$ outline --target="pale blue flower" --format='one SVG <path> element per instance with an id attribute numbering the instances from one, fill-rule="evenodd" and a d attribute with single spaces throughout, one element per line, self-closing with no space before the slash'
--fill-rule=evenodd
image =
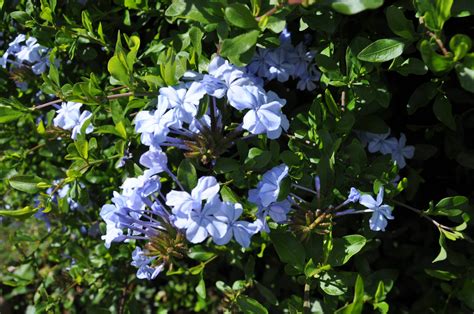
<path id="1" fill-rule="evenodd" d="M 166 196 L 166 205 L 170 206 L 174 215 L 174 225 L 180 229 L 187 228 L 189 221 L 190 215 L 193 210 L 197 211 L 201 211 L 203 201 L 214 197 L 219 191 L 219 185 L 217 181 L 214 177 L 207 176 L 199 178 L 198 182 L 195 188 L 190 193 L 183 191 L 179 191 L 171 190 Z"/>
<path id="2" fill-rule="evenodd" d="M 308 71 L 308 67 L 314 58 L 315 53 L 311 51 L 307 51 L 306 47 L 303 43 L 299 43 L 288 55 L 288 59 L 289 63 L 293 65 L 293 70 L 292 76 L 296 78 L 299 77 L 303 77 L 307 75 Z"/>
<path id="3" fill-rule="evenodd" d="M 144 145 L 157 147 L 166 140 L 166 136 L 169 134 L 169 125 L 180 124 L 172 111 L 167 111 L 169 107 L 168 99 L 162 95 L 158 95 L 158 101 L 157 110 L 152 112 L 148 111 L 140 111 L 135 118 L 135 131 L 141 135 L 141 141 Z"/>
<path id="4" fill-rule="evenodd" d="M 75 140 L 76 138 L 77 140 L 77 136 L 81 134 L 81 131 L 85 123 L 89 123 L 88 124 L 85 130 L 85 134 L 88 134 L 92 132 L 94 128 L 92 124 L 90 122 L 91 116 L 92 118 L 92 113 L 86 110 L 80 114 L 78 121 L 77 119 L 76 124 L 73 128 L 71 138 Z"/>
<path id="5" fill-rule="evenodd" d="M 380 152 L 385 155 L 391 153 L 395 148 L 397 144 L 397 140 L 393 137 L 388 138 L 390 131 L 386 132 L 388 133 L 383 134 L 367 133 L 366 136 L 368 140 L 368 151 L 372 153 Z"/>
<path id="6" fill-rule="evenodd" d="M 54 125 L 61 128 L 65 130 L 69 130 L 73 128 L 77 123 L 79 119 L 80 115 L 80 109 L 82 104 L 74 102 L 68 102 L 66 103 L 62 103 L 61 108 L 57 112 L 57 116 L 53 120 Z"/>
<path id="7" fill-rule="evenodd" d="M 351 187 L 349 195 L 346 201 L 349 202 L 355 203 L 358 202 L 361 196 L 360 192 L 355 188 L 353 187 Z"/>
<path id="8" fill-rule="evenodd" d="M 194 117 L 196 116 L 200 100 L 202 99 L 206 92 L 202 85 L 197 82 L 192 82 L 190 83 L 177 85 L 177 86 L 166 87 L 160 88 L 160 95 L 164 96 L 167 100 L 174 113 L 175 121 L 180 123 L 180 121 L 187 123 L 191 123 Z"/>
<path id="9" fill-rule="evenodd" d="M 250 63 L 248 64 L 247 69 L 249 72 L 260 77 L 266 78 L 270 75 L 269 74 L 268 70 L 269 66 L 267 62 L 267 55 L 269 51 L 270 50 L 266 49 L 258 48 Z"/>
<path id="10" fill-rule="evenodd" d="M 140 247 L 136 247 L 132 254 L 132 261 L 131 265 L 138 268 L 137 274 L 137 278 L 142 279 L 146 279 L 150 280 L 155 279 L 158 275 L 164 268 L 164 263 L 156 267 L 149 266 L 156 257 L 148 257 L 145 250 L 144 252 Z"/>
<path id="11" fill-rule="evenodd" d="M 384 191 L 383 187 L 380 187 L 378 195 L 376 200 L 370 195 L 364 195 L 360 196 L 359 203 L 364 206 L 373 211 L 372 217 L 369 220 L 370 229 L 374 231 L 384 231 L 388 223 L 387 219 L 391 220 L 394 219 L 391 212 L 391 208 L 389 205 L 383 204 Z"/>
<path id="12" fill-rule="evenodd" d="M 205 240 L 209 235 L 215 238 L 220 238 L 224 237 L 228 230 L 228 224 L 218 219 L 214 216 L 219 210 L 221 206 L 221 202 L 217 194 L 207 200 L 207 201 L 202 209 L 198 208 L 194 208 L 190 213 L 188 222 L 186 228 L 186 238 L 193 243 L 199 243 Z"/>
<path id="13" fill-rule="evenodd" d="M 410 146 L 406 146 L 406 138 L 405 134 L 402 133 L 399 140 L 396 143 L 396 144 L 391 152 L 392 160 L 395 161 L 399 169 L 405 168 L 406 164 L 406 163 L 405 159 L 409 159 L 413 158 L 415 150 L 414 146 L 408 145 Z"/>
<path id="14" fill-rule="evenodd" d="M 155 174 L 156 173 L 160 173 L 167 170 L 167 161 L 168 163 L 167 155 L 160 150 L 162 149 L 153 149 L 153 148 L 141 155 L 140 160 L 139 159 L 140 164 L 148 168 L 149 168 L 150 172 Z"/>
<path id="15" fill-rule="evenodd" d="M 288 54 L 287 50 L 282 47 L 273 50 L 268 53 L 267 56 L 268 59 L 267 62 L 269 66 L 268 71 L 268 79 L 276 79 L 280 82 L 286 82 L 289 78 L 289 77 L 293 72 L 293 65 L 289 62 L 287 54 Z"/>
<path id="16" fill-rule="evenodd" d="M 266 94 L 264 90 L 256 86 L 246 85 L 248 86 L 236 86 L 230 91 L 228 96 L 229 100 L 233 100 L 233 106 L 239 110 L 249 109 L 245 115 L 244 115 L 242 127 L 253 134 L 260 134 L 279 130 L 282 126 L 282 114 L 281 109 L 285 104 L 285 100 L 279 98 L 272 92 Z"/>
<path id="17" fill-rule="evenodd" d="M 289 169 L 287 165 L 283 164 L 275 167 L 268 171 L 262 176 L 262 180 L 258 183 L 257 188 L 249 191 L 249 201 L 254 203 L 263 207 L 267 207 L 272 203 L 277 201 L 280 190 L 280 185 L 282 181 L 288 174 Z"/>
<path id="18" fill-rule="evenodd" d="M 214 242 L 219 245 L 225 245 L 231 240 L 232 236 L 242 247 L 246 248 L 250 246 L 250 240 L 253 235 L 258 232 L 258 228 L 255 224 L 244 221 L 236 221 L 241 215 L 243 211 L 242 205 L 238 203 L 224 202 L 220 205 L 220 209 L 214 214 L 217 220 L 224 222 L 227 226 L 227 232 L 221 237 L 213 237 Z"/>

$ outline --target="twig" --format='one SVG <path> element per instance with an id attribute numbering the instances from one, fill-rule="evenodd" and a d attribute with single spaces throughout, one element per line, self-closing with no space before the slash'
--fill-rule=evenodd
<path id="1" fill-rule="evenodd" d="M 55 104 L 63 102 L 63 100 L 62 99 L 58 99 L 53 101 L 52 101 L 36 106 L 32 108 L 34 110 L 41 109 L 49 106 Z"/>
<path id="2" fill-rule="evenodd" d="M 310 279 L 306 279 L 304 287 L 304 298 L 303 309 L 303 313 L 310 313 L 310 305 L 311 307 L 310 300 Z"/>
<path id="3" fill-rule="evenodd" d="M 346 102 L 346 92 L 344 91 L 342 91 L 341 96 L 341 111 L 344 111 L 345 110 Z"/>
<path id="4" fill-rule="evenodd" d="M 438 222 L 429 216 L 424 213 L 424 212 L 409 205 L 408 205 L 396 200 L 392 200 L 393 202 L 394 203 L 398 205 L 406 208 L 418 214 L 422 217 L 428 220 L 434 224 L 438 229 L 441 228 L 450 231 L 456 231 L 449 227 L 444 225 Z"/>
<path id="5" fill-rule="evenodd" d="M 443 43 L 438 37 L 436 34 L 430 31 L 425 32 L 432 38 L 433 38 L 444 56 L 449 56 L 449 52 L 448 51 L 445 47 Z"/>
<path id="6" fill-rule="evenodd" d="M 280 4 L 276 5 L 272 8 L 266 12 L 262 15 L 255 18 L 258 23 L 264 16 L 269 17 L 276 13 L 276 11 L 283 7 L 286 4 L 282 3 L 278 3 Z"/>

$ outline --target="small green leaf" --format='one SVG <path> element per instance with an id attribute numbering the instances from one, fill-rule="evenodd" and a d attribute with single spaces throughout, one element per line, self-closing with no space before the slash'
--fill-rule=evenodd
<path id="1" fill-rule="evenodd" d="M 470 37 L 466 35 L 462 34 L 455 34 L 457 35 L 453 36 L 449 42 L 449 46 L 452 51 L 453 51 L 454 55 L 454 61 L 457 61 L 462 59 L 472 47 L 472 41 Z"/>
<path id="2" fill-rule="evenodd" d="M 177 174 L 177 178 L 186 189 L 191 190 L 196 186 L 197 182 L 197 176 L 195 167 L 189 159 L 183 159 L 180 164 L 178 168 Z"/>
<path id="3" fill-rule="evenodd" d="M 458 63 L 455 67 L 456 73 L 458 77 L 460 83 L 463 88 L 468 91 L 472 93 L 474 93 L 474 68 L 469 67 L 464 64 Z M 0 119 L 1 121 L 1 116 Z"/>
<path id="4" fill-rule="evenodd" d="M 343 14 L 350 15 L 356 14 L 365 10 L 370 9 L 375 9 L 383 5 L 384 0 L 332 0 L 330 2 L 333 9 L 338 12 Z"/>
<path id="5" fill-rule="evenodd" d="M 201 278 L 198 284 L 195 288 L 197 295 L 203 299 L 207 298 L 206 297 L 206 290 L 205 281 Z"/>
<path id="6" fill-rule="evenodd" d="M 407 104 L 407 110 L 410 115 L 416 112 L 420 108 L 426 106 L 436 95 L 438 93 L 437 88 L 437 84 L 430 82 L 426 82 L 417 87 L 417 88 L 410 97 Z"/>
<path id="7" fill-rule="evenodd" d="M 372 43 L 361 51 L 357 56 L 357 58 L 363 61 L 372 62 L 383 62 L 391 60 L 401 55 L 403 52 L 405 44 L 402 40 L 398 39 L 381 39 Z"/>
<path id="8" fill-rule="evenodd" d="M 221 46 L 220 54 L 224 57 L 228 57 L 232 61 L 237 61 L 238 65 L 242 65 L 241 59 L 241 55 L 250 50 L 250 49 L 255 47 L 258 38 L 260 34 L 260 30 L 252 30 L 252 31 L 242 34 L 233 38 L 224 39 Z"/>
<path id="9" fill-rule="evenodd" d="M 88 142 L 86 139 L 79 139 L 74 142 L 74 144 L 78 152 L 81 157 L 87 160 L 88 158 L 89 143 Z"/>
<path id="10" fill-rule="evenodd" d="M 463 196 L 456 196 L 444 198 L 437 203 L 434 207 L 427 212 L 431 215 L 455 216 L 457 216 L 463 212 L 463 208 L 468 204 L 468 199 Z"/>
<path id="11" fill-rule="evenodd" d="M 270 237 L 272 242 L 279 257 L 282 262 L 287 263 L 293 266 L 297 269 L 303 271 L 305 264 L 306 253 L 304 248 L 300 241 L 297 240 L 294 235 L 288 232 L 279 231 L 275 230 L 270 233 Z"/>
<path id="12" fill-rule="evenodd" d="M 433 107 L 433 111 L 437 119 L 454 131 L 456 130 L 456 125 L 452 112 L 452 108 L 451 104 L 445 95 L 438 95 L 434 103 Z"/>
<path id="13" fill-rule="evenodd" d="M 440 55 L 435 52 L 434 46 L 427 40 L 423 40 L 420 44 L 419 48 L 422 56 L 422 58 L 425 63 L 432 72 L 436 74 L 443 74 L 449 72 L 453 68 L 454 64 L 453 58 L 451 55 L 445 56 Z"/>
<path id="14" fill-rule="evenodd" d="M 239 295 L 237 299 L 237 304 L 242 312 L 246 314 L 267 314 L 268 310 L 261 304 L 256 300 L 244 295 Z"/>
<path id="15" fill-rule="evenodd" d="M 356 235 L 348 235 L 341 238 L 337 238 L 333 239 L 333 248 L 330 254 L 328 259 L 328 263 L 332 266 L 339 266 L 343 265 L 348 262 L 350 258 L 356 254 L 365 246 L 366 242 L 366 238 L 361 235 L 354 234 Z"/>
<path id="16" fill-rule="evenodd" d="M 440 251 L 436 258 L 431 262 L 433 263 L 445 260 L 447 258 L 447 254 L 446 247 L 445 238 L 444 234 L 440 232 L 439 243 L 440 247 Z"/>
<path id="17" fill-rule="evenodd" d="M 39 189 L 38 190 L 37 184 L 42 181 L 39 177 L 30 175 L 17 175 L 10 178 L 9 177 L 9 182 L 10 186 L 20 191 L 26 192 L 32 194 L 33 194 L 37 193 Z"/>
<path id="18" fill-rule="evenodd" d="M 423 18 L 424 25 L 430 29 L 437 32 L 441 31 L 445 22 L 449 19 L 453 0 L 416 0 L 415 3 L 418 12 Z"/>
<path id="19" fill-rule="evenodd" d="M 245 29 L 253 28 L 257 28 L 258 24 L 255 18 L 250 11 L 246 6 L 240 3 L 233 3 L 226 7 L 225 12 L 225 16 L 229 23 L 240 28 L 247 28 Z"/>
<path id="20" fill-rule="evenodd" d="M 21 219 L 26 218 L 36 213 L 38 209 L 28 206 L 24 207 L 24 208 L 16 210 L 0 210 L 0 216 L 3 216 L 8 217 Z"/>
<path id="21" fill-rule="evenodd" d="M 192 247 L 188 253 L 188 257 L 192 259 L 197 260 L 203 262 L 207 261 L 216 255 L 215 253 L 207 251 L 206 250 L 202 245 L 197 245 Z"/>
<path id="22" fill-rule="evenodd" d="M 412 22 L 405 17 L 402 10 L 397 7 L 392 5 L 387 8 L 386 15 L 388 24 L 393 33 L 403 38 L 410 40 L 414 40 L 415 36 L 415 30 Z"/>

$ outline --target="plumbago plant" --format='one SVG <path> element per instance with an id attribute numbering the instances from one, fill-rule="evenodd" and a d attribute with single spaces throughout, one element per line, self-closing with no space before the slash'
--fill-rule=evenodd
<path id="1" fill-rule="evenodd" d="M 466 0 L 416 0 L 412 1 L 354 0 L 232 0 L 18 1 L 0 1 L 0 177 L 0 224 L 0 312 L 71 312 L 112 313 L 188 312 L 301 313 L 424 312 L 462 313 L 474 311 L 474 280 L 471 207 L 473 197 L 474 55 L 471 36 L 473 4 Z"/>

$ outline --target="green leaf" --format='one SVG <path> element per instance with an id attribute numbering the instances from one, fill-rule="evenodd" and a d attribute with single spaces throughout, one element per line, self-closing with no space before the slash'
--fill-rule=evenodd
<path id="1" fill-rule="evenodd" d="M 453 58 L 451 55 L 445 56 L 440 55 L 436 53 L 433 45 L 427 40 L 423 40 L 420 44 L 419 48 L 422 56 L 422 58 L 425 63 L 432 72 L 436 74 L 443 74 L 449 72 L 453 68 L 454 64 Z"/>
<path id="2" fill-rule="evenodd" d="M 353 302 L 335 311 L 335 313 L 340 314 L 358 314 L 362 313 L 364 301 L 364 283 L 362 277 L 358 274 L 357 277 L 355 285 Z"/>
<path id="3" fill-rule="evenodd" d="M 250 11 L 247 6 L 240 3 L 233 3 L 226 7 L 225 12 L 225 16 L 229 23 L 240 28 L 248 29 L 251 28 L 257 28 L 258 24 L 255 18 Z"/>
<path id="4" fill-rule="evenodd" d="M 195 288 L 195 290 L 198 296 L 204 299 L 206 298 L 206 290 L 205 281 L 201 278 L 198 284 Z"/>
<path id="5" fill-rule="evenodd" d="M 252 31 L 242 34 L 233 38 L 224 39 L 221 46 L 220 54 L 224 57 L 228 57 L 232 61 L 237 61 L 237 65 L 241 65 L 244 64 L 240 61 L 241 55 L 250 50 L 250 49 L 255 47 L 257 40 L 259 36 L 260 32 L 259 30 L 252 30 Z"/>
<path id="6" fill-rule="evenodd" d="M 375 9 L 383 5 L 384 0 L 332 0 L 330 2 L 333 9 L 338 12 L 343 14 L 350 15 L 356 14 L 365 10 L 370 9 Z"/>
<path id="7" fill-rule="evenodd" d="M 449 19 L 453 0 L 416 0 L 415 3 L 418 12 L 423 18 L 424 25 L 428 28 L 436 32 L 440 32 L 442 29 L 445 22 Z"/>
<path id="8" fill-rule="evenodd" d="M 416 112 L 420 108 L 426 106 L 436 95 L 438 93 L 437 88 L 438 87 L 435 83 L 431 82 L 427 82 L 420 85 L 413 93 L 410 97 L 407 104 L 407 110 L 410 115 Z"/>
<path id="9" fill-rule="evenodd" d="M 398 39 L 379 39 L 368 46 L 361 51 L 357 56 L 357 58 L 363 61 L 372 62 L 383 62 L 391 60 L 401 55 L 405 46 L 405 44 L 402 40 Z"/>
<path id="10" fill-rule="evenodd" d="M 12 18 L 21 24 L 25 24 L 28 21 L 32 19 L 30 15 L 27 13 L 23 11 L 15 11 L 10 13 L 10 17 Z"/>
<path id="11" fill-rule="evenodd" d="M 414 40 L 415 36 L 415 30 L 412 22 L 406 18 L 402 10 L 397 7 L 392 5 L 387 8 L 386 12 L 386 16 L 388 24 L 393 33 L 403 38 L 410 40 Z"/>
<path id="12" fill-rule="evenodd" d="M 457 35 L 453 36 L 449 42 L 449 46 L 452 51 L 453 51 L 454 55 L 454 61 L 457 61 L 462 59 L 472 47 L 472 41 L 470 37 L 466 35 L 462 34 L 455 34 Z"/>
<path id="13" fill-rule="evenodd" d="M 409 58 L 405 60 L 400 57 L 395 58 L 389 68 L 389 70 L 396 71 L 402 75 L 407 76 L 412 74 L 417 75 L 423 75 L 427 73 L 428 69 L 424 62 L 419 59 L 415 58 Z"/>
<path id="14" fill-rule="evenodd" d="M 40 177 L 29 175 L 17 175 L 10 178 L 9 177 L 9 182 L 10 186 L 17 190 L 33 194 L 37 193 L 39 189 L 38 190 L 37 184 L 42 181 Z"/>
<path id="15" fill-rule="evenodd" d="M 325 98 L 326 106 L 327 106 L 330 113 L 337 118 L 340 118 L 340 114 L 341 114 L 339 106 L 336 103 L 329 89 L 326 89 L 325 92 Z"/>
<path id="16" fill-rule="evenodd" d="M 239 203 L 240 201 L 240 200 L 236 193 L 231 189 L 227 186 L 226 187 L 225 185 L 221 187 L 220 193 L 222 197 L 223 201 L 226 201 L 234 203 Z"/>
<path id="17" fill-rule="evenodd" d="M 329 255 L 328 262 L 331 266 L 339 266 L 343 265 L 348 262 L 350 258 L 356 254 L 364 247 L 366 243 L 366 239 L 364 236 L 355 234 L 356 235 L 349 235 L 339 238 L 333 239 L 333 248 Z"/>
<path id="18" fill-rule="evenodd" d="M 462 88 L 472 93 L 474 93 L 474 68 L 470 68 L 468 67 L 464 64 L 458 63 L 455 67 L 456 73 Z M 1 117 L 0 120 L 1 122 Z"/>
<path id="19" fill-rule="evenodd" d="M 456 130 L 456 125 L 452 112 L 452 108 L 451 104 L 445 95 L 438 95 L 434 103 L 433 107 L 433 111 L 437 119 L 454 131 Z"/>
<path id="20" fill-rule="evenodd" d="M 127 68 L 124 65 L 120 60 L 118 56 L 113 56 L 109 61 L 107 67 L 108 70 L 111 75 L 116 79 L 125 85 L 129 85 L 130 83 L 130 79 Z"/>
<path id="21" fill-rule="evenodd" d="M 439 243 L 440 247 L 440 251 L 436 258 L 431 262 L 433 263 L 445 260 L 447 258 L 447 254 L 446 247 L 445 238 L 444 234 L 440 232 Z"/>
<path id="22" fill-rule="evenodd" d="M 267 314 L 268 310 L 260 303 L 256 300 L 244 295 L 239 295 L 237 299 L 237 304 L 242 312 L 247 314 Z"/>
<path id="23" fill-rule="evenodd" d="M 327 294 L 331 296 L 335 296 L 344 295 L 349 289 L 349 287 L 352 283 L 354 279 L 354 274 L 345 272 L 338 272 L 332 270 L 325 272 L 320 276 L 319 280 L 319 285 L 322 290 Z"/>
<path id="24" fill-rule="evenodd" d="M 197 182 L 197 176 L 195 167 L 189 159 L 183 159 L 178 167 L 177 176 L 178 179 L 181 183 L 187 190 L 191 190 L 196 186 Z"/>
<path id="25" fill-rule="evenodd" d="M 224 158 L 220 158 L 216 161 L 216 165 L 214 167 L 214 171 L 217 173 L 226 173 L 238 170 L 241 166 L 239 162 L 236 160 L 231 158 L 227 158 L 223 157 Z"/>
<path id="26" fill-rule="evenodd" d="M 272 156 L 270 152 L 265 150 L 265 151 L 255 147 L 254 147 L 249 150 L 248 155 L 245 161 L 245 166 L 249 168 L 260 169 L 265 167 L 270 161 Z"/>
<path id="27" fill-rule="evenodd" d="M 297 240 L 293 234 L 289 232 L 279 231 L 275 230 L 270 233 L 270 237 L 272 242 L 279 257 L 282 262 L 287 263 L 293 266 L 297 269 L 303 271 L 305 264 L 306 253 L 304 248 L 300 241 Z"/>
<path id="28" fill-rule="evenodd" d="M 457 216 L 463 212 L 463 208 L 468 204 L 468 199 L 463 196 L 456 196 L 444 198 L 438 202 L 434 208 L 429 210 L 427 213 L 431 215 L 455 216 Z"/>
<path id="29" fill-rule="evenodd" d="M 0 216 L 3 216 L 8 217 L 21 219 L 26 218 L 36 213 L 38 209 L 28 206 L 24 207 L 24 208 L 16 210 L 0 210 Z"/>
<path id="30" fill-rule="evenodd" d="M 215 253 L 207 251 L 202 245 L 197 245 L 192 247 L 189 251 L 187 256 L 192 259 L 197 260 L 203 262 L 207 261 L 216 255 Z"/>
<path id="31" fill-rule="evenodd" d="M 435 278 L 447 281 L 451 281 L 452 280 L 457 279 L 457 276 L 447 271 L 440 270 L 436 269 L 424 269 L 425 273 Z"/>
<path id="32" fill-rule="evenodd" d="M 85 139 L 79 139 L 74 142 L 74 144 L 78 152 L 81 157 L 87 160 L 88 158 L 89 144 L 87 140 Z"/>
<path id="33" fill-rule="evenodd" d="M 14 109 L 9 106 L 6 106 L 0 105 L 0 123 L 5 123 L 13 121 L 18 119 L 23 116 L 24 116 L 24 112 Z"/>

